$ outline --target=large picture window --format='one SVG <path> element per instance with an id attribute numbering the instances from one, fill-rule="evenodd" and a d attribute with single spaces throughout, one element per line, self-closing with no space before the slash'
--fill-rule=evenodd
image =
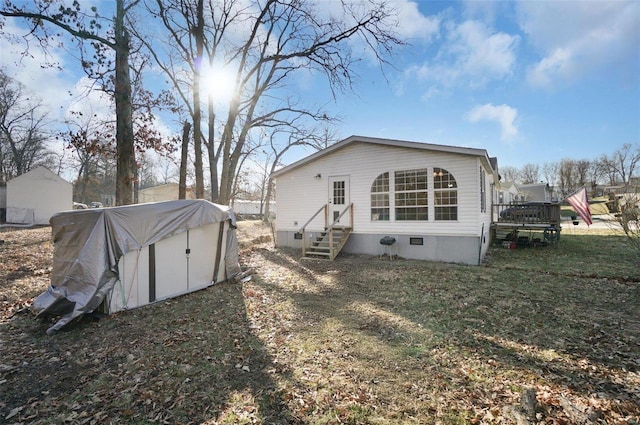
<path id="1" fill-rule="evenodd" d="M 394 175 L 395 205 L 395 219 L 398 221 L 406 221 L 428 220 L 428 195 L 427 191 L 428 187 L 428 174 L 427 169 L 416 169 L 412 170 L 395 171 Z"/>
<path id="2" fill-rule="evenodd" d="M 435 221 L 458 221 L 458 188 L 456 180 L 452 174 L 444 168 L 435 167 L 431 169 L 421 169 L 401 170 L 393 172 L 385 172 L 377 176 L 371 186 L 370 198 L 371 204 L 371 221 L 429 221 L 429 208 L 433 208 L 431 212 Z M 429 205 L 429 198 L 433 196 L 432 205 Z M 432 183 L 433 191 L 429 188 Z"/>
<path id="3" fill-rule="evenodd" d="M 440 168 L 434 168 L 433 177 L 434 175 L 434 219 L 438 221 L 457 220 L 457 215 L 458 209 L 457 204 L 457 184 L 455 179 L 447 170 Z"/>
<path id="4" fill-rule="evenodd" d="M 385 172 L 377 177 L 374 181 L 371 188 L 371 221 L 390 221 L 389 191 L 389 172 Z"/>

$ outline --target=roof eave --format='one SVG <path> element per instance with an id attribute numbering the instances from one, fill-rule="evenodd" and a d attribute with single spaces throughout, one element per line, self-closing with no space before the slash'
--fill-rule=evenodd
<path id="1" fill-rule="evenodd" d="M 337 143 L 322 150 L 316 152 L 276 171 L 271 175 L 275 178 L 313 161 L 345 147 L 346 146 L 356 142 L 382 145 L 424 150 L 432 150 L 444 152 L 483 157 L 491 170 L 496 174 L 497 170 L 494 170 L 490 159 L 485 149 L 452 146 L 392 139 L 387 139 L 371 137 L 353 135 Z"/>

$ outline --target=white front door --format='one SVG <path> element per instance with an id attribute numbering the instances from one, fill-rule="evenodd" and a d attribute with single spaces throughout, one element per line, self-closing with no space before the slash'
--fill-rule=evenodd
<path id="1" fill-rule="evenodd" d="M 349 180 L 349 176 L 333 176 L 329 178 L 329 198 L 328 202 L 329 206 L 329 215 L 328 220 L 331 225 L 350 204 Z M 341 227 L 351 227 L 351 219 L 350 212 L 347 210 L 336 224 Z"/>

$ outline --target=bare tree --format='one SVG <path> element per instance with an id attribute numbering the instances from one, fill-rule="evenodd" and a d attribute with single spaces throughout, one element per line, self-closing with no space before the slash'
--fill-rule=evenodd
<path id="1" fill-rule="evenodd" d="M 65 148 L 71 151 L 75 159 L 75 165 L 77 172 L 74 188 L 74 197 L 77 201 L 86 203 L 93 200 L 99 199 L 102 185 L 98 178 L 101 160 L 111 161 L 115 163 L 115 144 L 113 124 L 99 121 L 94 114 L 85 114 L 75 111 L 71 111 L 71 118 L 67 120 L 68 131 L 60 136 L 65 144 Z"/>
<path id="2" fill-rule="evenodd" d="M 611 177 L 615 176 L 615 181 L 625 186 L 629 185 L 634 174 L 636 167 L 640 162 L 640 144 L 625 144 L 610 156 L 602 156 L 603 166 L 607 168 L 607 172 Z"/>
<path id="3" fill-rule="evenodd" d="M 520 178 L 521 174 L 519 170 L 515 167 L 511 166 L 502 166 L 499 171 L 502 177 L 502 181 L 507 182 L 513 182 L 520 183 L 522 179 Z"/>
<path id="4" fill-rule="evenodd" d="M 37 165 L 51 163 L 53 164 L 53 156 L 47 145 L 49 138 L 47 131 L 48 124 L 47 115 L 40 100 L 33 100 L 34 98 L 24 94 L 23 87 L 0 70 L 0 181 L 6 181 L 13 177 L 23 174 Z"/>
<path id="5" fill-rule="evenodd" d="M 59 37 L 48 32 L 45 23 L 71 35 L 77 42 L 82 56 L 81 62 L 85 69 L 91 69 L 95 64 L 90 60 L 85 59 L 84 42 L 89 42 L 95 50 L 95 57 L 98 65 L 106 65 L 108 61 L 105 49 L 115 52 L 115 75 L 114 79 L 115 97 L 117 161 L 116 204 L 121 205 L 133 203 L 133 186 L 136 171 L 134 141 L 131 84 L 129 71 L 130 41 L 125 19 L 129 10 L 137 4 L 140 0 L 131 0 L 126 5 L 125 0 L 116 0 L 116 14 L 114 19 L 105 18 L 99 14 L 96 6 L 91 6 L 90 10 L 83 10 L 80 3 L 76 0 L 70 5 L 65 1 L 45 0 L 35 0 L 29 3 L 6 1 L 0 15 L 8 17 L 26 18 L 31 24 L 31 28 L 25 38 L 36 37 L 42 47 L 46 48 L 51 41 Z M 107 25 L 102 29 L 106 20 Z"/>
<path id="6" fill-rule="evenodd" d="M 294 92 L 287 84 L 296 73 L 310 73 L 323 74 L 333 94 L 353 89 L 354 63 L 359 58 L 354 47 L 357 39 L 381 65 L 387 63 L 387 56 L 395 46 L 403 44 L 394 34 L 394 13 L 382 2 L 371 0 L 357 3 L 345 2 L 331 4 L 342 8 L 342 13 L 326 14 L 311 1 L 297 0 L 285 3 L 275 0 L 265 0 L 249 4 L 243 1 L 229 0 L 224 1 L 190 2 L 184 0 L 162 1 L 157 0 L 153 14 L 162 20 L 180 57 L 188 64 L 193 77 L 188 87 L 193 93 L 189 97 L 184 89 L 186 85 L 178 69 L 171 69 L 171 80 L 183 90 L 182 98 L 188 105 L 195 124 L 200 120 L 198 94 L 202 63 L 218 64 L 233 75 L 232 86 L 230 99 L 217 111 L 209 101 L 208 136 L 205 143 L 209 149 L 209 160 L 212 171 L 212 194 L 218 193 L 217 202 L 228 203 L 232 195 L 237 175 L 245 158 L 252 150 L 249 146 L 250 134 L 261 128 L 273 128 L 285 126 L 304 117 L 315 124 L 332 120 L 322 108 L 307 106 L 299 96 L 283 94 L 287 91 Z M 174 55 L 156 56 L 157 60 L 166 64 L 166 59 Z M 194 134 L 195 147 L 200 143 L 200 136 Z M 217 116 L 219 132 L 214 132 Z M 220 179 L 216 186 L 218 172 Z"/>
<path id="7" fill-rule="evenodd" d="M 558 178 L 558 168 L 559 166 L 557 162 L 545 162 L 542 167 L 542 173 L 545 180 L 547 184 L 552 185 L 556 185 Z"/>
<path id="8" fill-rule="evenodd" d="M 559 184 L 562 194 L 565 195 L 576 188 L 575 167 L 575 161 L 571 159 L 565 158 L 560 161 L 558 169 L 559 179 Z"/>
<path id="9" fill-rule="evenodd" d="M 590 162 L 588 173 L 588 177 L 591 187 L 591 196 L 594 197 L 598 196 L 597 189 L 597 185 L 602 182 L 603 178 L 605 177 L 606 171 L 600 159 L 595 159 Z"/>
<path id="10" fill-rule="evenodd" d="M 522 183 L 527 184 L 531 184 L 539 182 L 539 165 L 531 163 L 527 163 L 521 168 L 520 175 L 522 179 Z"/>
<path id="11" fill-rule="evenodd" d="M 324 131 L 320 131 L 308 133 L 306 131 L 296 132 L 289 131 L 285 134 L 281 135 L 276 131 L 272 132 L 269 137 L 270 142 L 269 147 L 271 151 L 269 155 L 273 158 L 268 175 L 271 176 L 274 172 L 281 164 L 281 159 L 291 148 L 298 147 L 309 147 L 316 150 L 319 150 L 335 142 L 335 135 L 329 130 L 326 127 Z M 265 199 L 265 208 L 263 218 L 268 221 L 270 214 L 270 208 L 269 201 L 273 195 L 273 180 L 270 176 L 267 181 Z M 278 136 L 284 136 L 285 142 L 280 141 Z"/>
<path id="12" fill-rule="evenodd" d="M 588 182 L 589 171 L 592 163 L 588 160 L 582 159 L 584 160 L 577 160 L 573 163 L 575 163 L 575 168 L 576 188 L 578 188 L 586 185 Z"/>

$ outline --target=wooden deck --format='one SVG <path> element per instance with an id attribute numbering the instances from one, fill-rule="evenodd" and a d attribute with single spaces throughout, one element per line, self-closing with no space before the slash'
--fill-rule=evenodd
<path id="1" fill-rule="evenodd" d="M 517 204 L 493 204 L 492 209 L 494 220 L 491 226 L 491 243 L 509 244 L 511 248 L 518 246 L 536 246 L 557 245 L 560 237 L 561 228 L 560 223 L 560 205 L 556 203 L 529 202 Z"/>

